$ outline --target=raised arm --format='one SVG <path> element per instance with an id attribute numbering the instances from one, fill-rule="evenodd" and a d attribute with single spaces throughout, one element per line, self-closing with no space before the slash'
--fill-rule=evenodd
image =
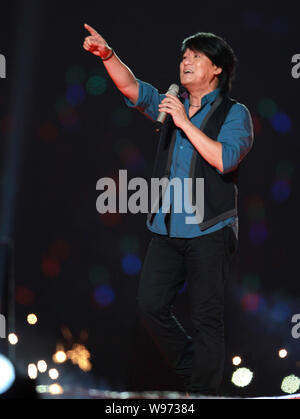
<path id="1" fill-rule="evenodd" d="M 83 45 L 84 49 L 103 59 L 103 63 L 110 77 L 120 92 L 125 96 L 134 104 L 137 102 L 139 94 L 139 85 L 132 71 L 123 63 L 101 35 L 97 31 L 87 24 L 83 25 L 90 34 L 90 36 L 86 37 Z"/>

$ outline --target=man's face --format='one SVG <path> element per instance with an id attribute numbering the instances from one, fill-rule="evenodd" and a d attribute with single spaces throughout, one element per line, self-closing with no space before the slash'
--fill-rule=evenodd
<path id="1" fill-rule="evenodd" d="M 222 69 L 216 66 L 204 53 L 196 51 L 190 50 L 189 48 L 184 52 L 180 66 L 180 79 L 181 83 L 187 90 L 194 89 L 207 89 L 216 88 L 217 81 L 216 77 L 222 72 Z"/>

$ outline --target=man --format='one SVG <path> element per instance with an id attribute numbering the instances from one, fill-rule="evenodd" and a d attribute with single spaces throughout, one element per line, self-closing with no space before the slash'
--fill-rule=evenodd
<path id="1" fill-rule="evenodd" d="M 188 207 L 175 212 L 176 194 L 170 195 L 169 212 L 162 211 L 162 204 L 166 199 L 164 194 L 160 195 L 159 210 L 148 215 L 147 224 L 153 235 L 144 261 L 138 293 L 139 307 L 156 336 L 168 360 L 178 375 L 183 377 L 188 393 L 216 395 L 222 381 L 224 360 L 224 283 L 238 241 L 237 176 L 239 164 L 253 146 L 253 131 L 251 117 L 246 107 L 228 97 L 235 70 L 236 58 L 231 48 L 222 38 L 210 33 L 198 33 L 184 40 L 182 46 L 182 59 L 180 63 L 180 82 L 186 91 L 179 97 L 161 94 L 152 86 L 135 78 L 132 72 L 117 56 L 102 37 L 91 26 L 85 25 L 90 34 L 85 40 L 83 48 L 102 58 L 105 68 L 130 107 L 136 108 L 156 122 L 159 112 L 165 112 L 168 116 L 161 133 L 153 176 L 157 178 L 178 179 L 182 180 L 178 191 L 184 184 L 184 179 L 192 179 L 192 188 L 187 192 L 191 208 L 197 208 L 197 192 L 202 196 L 203 210 L 196 222 L 187 223 Z M 173 304 L 185 280 L 187 280 L 190 313 L 194 331 L 191 339 L 173 313 Z M 197 183 L 199 179 L 204 179 L 204 187 Z"/>

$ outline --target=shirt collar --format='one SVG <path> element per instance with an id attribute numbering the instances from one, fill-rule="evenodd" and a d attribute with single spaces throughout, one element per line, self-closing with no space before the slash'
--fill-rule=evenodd
<path id="1" fill-rule="evenodd" d="M 216 89 L 206 95 L 202 97 L 201 103 L 201 107 L 202 107 L 208 103 L 212 103 L 217 97 L 221 89 L 217 88 Z"/>
<path id="2" fill-rule="evenodd" d="M 201 104 L 201 108 L 203 108 L 207 103 L 211 103 L 216 99 L 220 92 L 220 88 L 216 88 L 216 89 L 206 95 L 202 97 Z M 189 97 L 188 92 L 184 92 L 182 95 L 182 96 L 185 100 L 187 107 L 189 104 Z"/>

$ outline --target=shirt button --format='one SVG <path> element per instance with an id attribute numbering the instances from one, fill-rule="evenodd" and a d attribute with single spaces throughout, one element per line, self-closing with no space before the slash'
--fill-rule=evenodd
<path id="1" fill-rule="evenodd" d="M 183 146 L 181 145 L 179 147 L 181 151 L 183 148 Z"/>

